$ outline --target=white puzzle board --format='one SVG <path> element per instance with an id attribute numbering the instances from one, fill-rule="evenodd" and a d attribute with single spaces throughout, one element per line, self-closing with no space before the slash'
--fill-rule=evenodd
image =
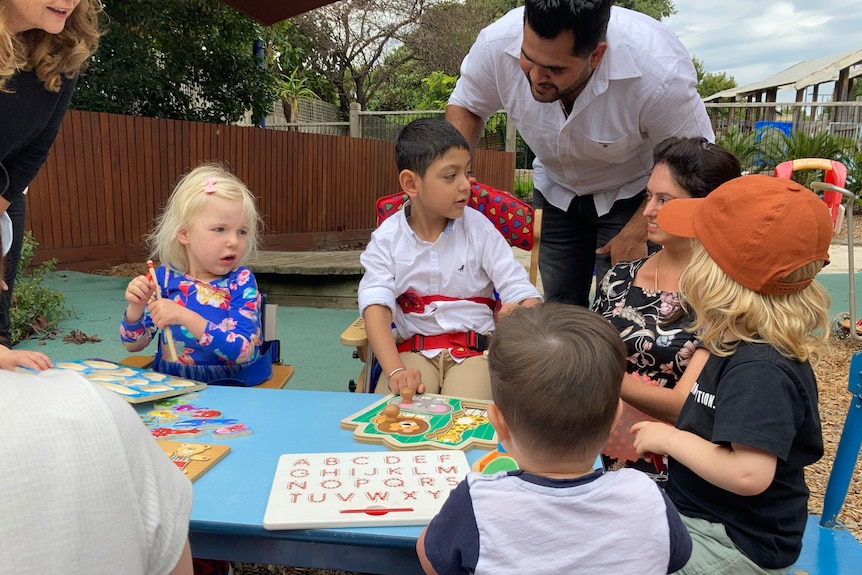
<path id="1" fill-rule="evenodd" d="M 463 451 L 418 450 L 406 451 L 288 454 L 280 456 L 262 526 L 267 530 L 375 526 L 425 525 L 435 516 L 453 488 L 465 478 L 470 468 Z"/>
<path id="2" fill-rule="evenodd" d="M 54 363 L 54 368 L 77 372 L 85 378 L 118 394 L 129 403 L 138 403 L 154 401 L 205 389 L 205 383 L 159 373 L 148 369 L 144 369 L 99 359 L 82 359 Z M 19 367 L 17 371 L 35 371 L 31 369 Z"/>

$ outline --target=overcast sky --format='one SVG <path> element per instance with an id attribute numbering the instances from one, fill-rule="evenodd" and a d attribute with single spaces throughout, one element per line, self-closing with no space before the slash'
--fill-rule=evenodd
<path id="1" fill-rule="evenodd" d="M 862 2 L 858 0 L 812 0 L 790 1 L 756 0 L 673 0 L 678 13 L 662 21 L 676 32 L 690 53 L 703 63 L 705 71 L 717 73 L 725 72 L 734 77 L 740 86 L 767 78 L 801 61 L 845 52 L 862 48 Z"/>

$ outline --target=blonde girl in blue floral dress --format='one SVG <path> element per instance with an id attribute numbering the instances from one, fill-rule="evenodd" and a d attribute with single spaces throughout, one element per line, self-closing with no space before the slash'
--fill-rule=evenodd
<path id="1" fill-rule="evenodd" d="M 144 350 L 160 329 L 169 331 L 171 338 L 162 338 L 153 366 L 156 371 L 206 382 L 233 377 L 259 357 L 261 345 L 260 297 L 254 274 L 241 264 L 256 252 L 259 220 L 253 195 L 241 181 L 218 165 L 203 164 L 184 176 L 173 191 L 153 233 L 149 237 L 153 257 L 161 262 L 152 278 L 149 274 L 136 277 L 129 283 L 125 293 L 127 307 L 120 326 L 120 339 L 129 352 Z M 171 339 L 174 345 L 173 351 L 165 347 Z"/>

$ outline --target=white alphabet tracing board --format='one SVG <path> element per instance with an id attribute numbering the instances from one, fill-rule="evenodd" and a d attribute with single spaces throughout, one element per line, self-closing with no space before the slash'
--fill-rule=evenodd
<path id="1" fill-rule="evenodd" d="M 332 527 L 425 525 L 436 515 L 452 489 L 471 471 L 463 451 L 420 450 L 416 451 L 401 451 L 289 454 L 280 456 L 263 522 L 264 528 L 270 530 L 328 528 Z"/>

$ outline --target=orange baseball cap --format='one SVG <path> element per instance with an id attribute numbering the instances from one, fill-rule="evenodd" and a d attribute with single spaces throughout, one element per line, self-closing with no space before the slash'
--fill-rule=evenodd
<path id="1" fill-rule="evenodd" d="M 811 279 L 788 283 L 781 282 L 788 274 L 813 261 L 821 260 L 827 263 L 833 228 L 830 214 L 826 205 L 816 194 L 792 180 L 761 175 L 746 175 L 726 182 L 703 198 L 673 200 L 662 206 L 657 218 L 658 225 L 667 233 L 700 240 L 708 254 L 725 273 L 741 285 L 761 294 L 786 294 L 799 292 L 811 284 Z"/>

